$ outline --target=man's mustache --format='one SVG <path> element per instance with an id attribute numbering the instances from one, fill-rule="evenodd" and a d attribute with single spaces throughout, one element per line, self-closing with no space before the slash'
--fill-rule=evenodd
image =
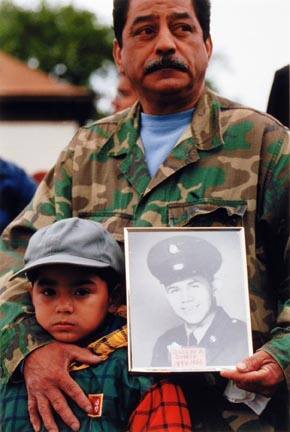
<path id="1" fill-rule="evenodd" d="M 187 65 L 182 61 L 176 58 L 168 57 L 163 57 L 159 59 L 154 61 L 153 61 L 147 65 L 144 69 L 145 75 L 152 73 L 156 71 L 169 68 L 174 69 L 180 70 L 184 72 L 186 72 L 189 70 Z"/>

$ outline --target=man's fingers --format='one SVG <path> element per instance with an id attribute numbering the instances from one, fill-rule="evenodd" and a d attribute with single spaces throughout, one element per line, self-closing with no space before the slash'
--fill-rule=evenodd
<path id="1" fill-rule="evenodd" d="M 78 346 L 71 345 L 72 348 L 69 353 L 72 359 L 81 363 L 90 364 L 96 364 L 102 361 L 99 356 L 98 356 L 94 354 L 89 350 L 84 348 L 76 347 Z"/>
<path id="2" fill-rule="evenodd" d="M 74 380 L 68 375 L 63 377 L 62 378 L 59 383 L 59 386 L 64 393 L 70 397 L 70 399 L 74 400 L 80 408 L 89 413 L 92 411 L 92 407 L 91 403 L 87 397 L 85 395 L 82 390 Z"/>
<path id="3" fill-rule="evenodd" d="M 246 372 L 239 372 L 238 370 L 234 371 L 227 370 L 221 371 L 221 375 L 225 378 L 231 379 L 237 383 L 237 382 L 242 383 L 249 383 L 256 382 L 258 383 L 262 381 L 267 377 L 268 371 L 263 369 L 262 369 L 258 371 Z"/>
<path id="4" fill-rule="evenodd" d="M 41 395 L 37 395 L 37 405 L 39 413 L 43 421 L 43 423 L 47 432 L 59 432 L 59 430 L 54 420 L 52 412 L 50 407 L 49 402 L 46 398 Z"/>
<path id="5" fill-rule="evenodd" d="M 262 370 L 250 372 L 242 374 L 239 374 L 238 379 L 239 382 L 243 384 L 250 384 L 255 383 L 259 384 L 263 382 L 267 379 L 268 371 L 263 369 L 260 369 Z"/>
<path id="6" fill-rule="evenodd" d="M 239 378 L 241 375 L 241 373 L 236 370 L 221 370 L 220 373 L 221 376 L 230 380 L 230 379 L 236 382 Z"/>
<path id="7" fill-rule="evenodd" d="M 28 410 L 30 421 L 35 432 L 39 432 L 41 428 L 41 423 L 37 407 L 37 403 L 36 399 L 28 396 Z"/>
<path id="8" fill-rule="evenodd" d="M 262 364 L 261 362 L 261 358 L 258 356 L 254 354 L 254 355 L 245 359 L 241 362 L 239 362 L 236 366 L 237 370 L 244 373 L 245 372 L 256 371 L 260 369 Z"/>
<path id="9" fill-rule="evenodd" d="M 74 415 L 72 411 L 67 403 L 65 398 L 63 394 L 57 389 L 55 389 L 46 394 L 49 401 L 51 408 L 53 408 L 67 425 L 74 431 L 78 431 L 80 427 L 79 421 L 78 420 Z"/>
<path id="10" fill-rule="evenodd" d="M 81 409 L 88 413 L 92 412 L 92 407 L 89 400 L 78 385 L 71 377 L 68 372 L 68 368 L 72 361 L 76 361 L 88 364 L 96 364 L 101 361 L 98 356 L 94 355 L 87 349 L 76 346 L 72 344 L 64 344 L 56 342 L 50 344 L 39 348 L 31 353 L 25 361 L 24 368 L 24 376 L 28 394 L 30 398 L 30 416 L 34 429 L 38 432 L 41 426 L 41 420 L 49 432 L 54 432 L 58 430 L 53 417 L 53 411 L 57 412 L 65 423 L 69 426 L 71 430 L 79 430 L 80 425 L 78 419 L 74 416 L 66 401 L 66 397 L 74 400 Z"/>

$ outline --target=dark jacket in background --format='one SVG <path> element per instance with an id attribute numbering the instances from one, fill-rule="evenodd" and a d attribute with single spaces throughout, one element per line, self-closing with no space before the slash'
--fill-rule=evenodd
<path id="1" fill-rule="evenodd" d="M 268 103 L 267 112 L 279 120 L 283 124 L 289 128 L 290 127 L 289 104 L 290 100 L 289 96 L 289 82 L 290 66 L 288 65 L 276 71 L 275 74 L 270 94 Z"/>
<path id="2" fill-rule="evenodd" d="M 4 229 L 26 206 L 31 200 L 36 189 L 36 184 L 32 178 L 24 172 L 25 171 L 13 163 L 0 159 L 0 234 Z"/>

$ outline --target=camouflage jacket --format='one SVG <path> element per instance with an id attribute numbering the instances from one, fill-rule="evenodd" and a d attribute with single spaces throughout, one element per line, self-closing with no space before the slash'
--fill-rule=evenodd
<path id="1" fill-rule="evenodd" d="M 61 154 L 55 166 L 41 183 L 32 202 L 16 220 L 4 231 L 1 246 L 2 288 L 2 357 L 3 379 L 7 381 L 21 360 L 33 349 L 48 342 L 47 338 L 36 324 L 24 280 L 19 278 L 9 282 L 9 276 L 23 265 L 22 258 L 28 239 L 35 230 L 60 219 L 75 216 L 92 219 L 102 223 L 112 233 L 118 241 L 123 242 L 123 228 L 133 226 L 234 226 L 241 225 L 245 226 L 252 328 L 255 349 L 262 347 L 273 356 L 286 372 L 290 363 L 290 329 L 289 270 L 289 253 L 286 249 L 289 230 L 289 139 L 288 130 L 270 116 L 228 101 L 206 90 L 196 107 L 191 126 L 185 132 L 153 178 L 149 175 L 139 134 L 140 124 L 140 108 L 137 103 L 132 109 L 104 119 L 81 129 Z"/>

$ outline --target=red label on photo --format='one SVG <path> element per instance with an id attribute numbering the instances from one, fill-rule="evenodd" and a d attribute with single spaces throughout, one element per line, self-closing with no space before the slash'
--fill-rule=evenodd
<path id="1" fill-rule="evenodd" d="M 170 349 L 171 357 L 171 363 L 172 367 L 184 369 L 188 369 L 193 368 L 202 367 L 206 366 L 206 349 L 197 347 L 178 347 Z"/>
<path id="2" fill-rule="evenodd" d="M 91 414 L 88 414 L 89 417 L 100 417 L 102 416 L 103 400 L 103 394 L 89 394 L 88 397 L 92 405 L 93 411 Z"/>

